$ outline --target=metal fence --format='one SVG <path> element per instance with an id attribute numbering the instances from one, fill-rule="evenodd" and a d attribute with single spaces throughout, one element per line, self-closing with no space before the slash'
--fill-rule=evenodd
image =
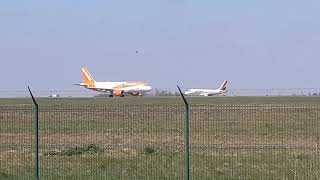
<path id="1" fill-rule="evenodd" d="M 184 123 L 185 107 L 181 105 L 97 106 L 84 106 L 63 105 L 59 106 L 39 106 L 39 146 L 40 178 L 47 179 L 185 179 L 185 130 Z M 320 105 L 253 105 L 190 105 L 190 179 L 320 179 L 319 136 L 320 116 Z M 34 111 L 32 106 L 13 106 L 0 106 L 0 179 L 35 179 Z"/>

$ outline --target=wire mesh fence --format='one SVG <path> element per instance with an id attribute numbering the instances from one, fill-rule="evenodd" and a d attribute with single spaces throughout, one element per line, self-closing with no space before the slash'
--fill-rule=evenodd
<path id="1" fill-rule="evenodd" d="M 94 106 L 60 105 L 62 106 L 40 106 L 39 118 L 40 146 L 40 179 L 184 179 L 184 106 L 180 105 Z M 320 171 L 319 144 L 320 106 L 299 104 L 291 105 L 276 105 L 272 104 L 252 105 L 248 104 L 244 105 L 192 105 L 190 111 L 190 151 L 191 179 L 319 179 Z M 34 179 L 34 116 L 32 106 L 0 106 L 0 179 Z"/>
<path id="2" fill-rule="evenodd" d="M 132 106 L 126 107 L 71 107 L 52 110 L 52 108 L 44 108 L 40 110 L 40 118 L 44 120 L 40 124 L 41 129 L 42 165 L 42 177 L 59 177 L 57 178 L 67 177 L 79 179 L 165 179 L 171 178 L 178 179 L 181 175 L 181 171 L 180 164 L 184 163 L 179 154 L 183 147 L 182 140 L 182 129 L 181 124 L 183 113 L 183 109 L 178 106 Z"/>
<path id="3" fill-rule="evenodd" d="M 34 163 L 33 153 L 34 149 L 34 139 L 33 110 L 32 106 L 21 106 L 17 107 L 13 106 L 1 106 L 0 109 L 0 179 L 32 179 L 33 177 L 34 171 L 33 167 Z"/>
<path id="4" fill-rule="evenodd" d="M 217 106 L 193 106 L 191 112 L 191 151 L 192 179 L 211 179 L 212 177 L 224 179 L 312 179 L 318 179 L 320 174 L 319 152 L 318 148 L 319 140 L 319 117 L 320 111 L 319 106 L 291 105 L 232 105 L 225 106 L 221 105 Z"/>

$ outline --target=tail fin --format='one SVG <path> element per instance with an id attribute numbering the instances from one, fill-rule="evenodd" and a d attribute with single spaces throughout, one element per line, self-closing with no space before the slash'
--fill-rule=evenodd
<path id="1" fill-rule="evenodd" d="M 227 87 L 227 82 L 229 81 L 225 80 L 219 88 L 219 90 L 225 91 Z"/>
<path id="2" fill-rule="evenodd" d="M 95 81 L 93 77 L 91 75 L 86 68 L 87 67 L 83 67 L 81 68 L 83 83 L 87 85 L 91 85 L 95 83 Z"/>

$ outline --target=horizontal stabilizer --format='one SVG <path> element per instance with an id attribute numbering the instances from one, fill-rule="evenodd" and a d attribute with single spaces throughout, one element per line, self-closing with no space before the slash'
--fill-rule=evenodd
<path id="1" fill-rule="evenodd" d="M 74 84 L 72 85 L 82 86 L 86 87 L 87 85 L 83 83 L 79 83 L 81 84 Z"/>

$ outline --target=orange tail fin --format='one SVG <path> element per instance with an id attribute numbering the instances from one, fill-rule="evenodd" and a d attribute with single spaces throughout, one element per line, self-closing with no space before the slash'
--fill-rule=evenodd
<path id="1" fill-rule="evenodd" d="M 91 85 L 95 83 L 95 81 L 93 77 L 91 75 L 86 68 L 87 67 L 83 67 L 81 68 L 83 83 L 87 85 Z"/>

